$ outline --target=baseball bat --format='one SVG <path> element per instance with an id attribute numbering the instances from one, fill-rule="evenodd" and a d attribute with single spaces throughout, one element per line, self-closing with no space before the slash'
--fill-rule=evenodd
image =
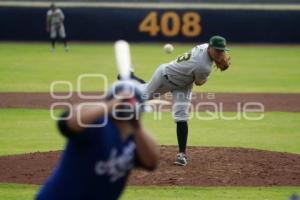
<path id="1" fill-rule="evenodd" d="M 131 63 L 130 48 L 128 42 L 127 42 L 123 40 L 120 40 L 116 41 L 114 46 L 115 52 L 116 62 L 119 74 L 120 74 L 121 80 L 125 81 L 130 79 L 130 71 Z"/>

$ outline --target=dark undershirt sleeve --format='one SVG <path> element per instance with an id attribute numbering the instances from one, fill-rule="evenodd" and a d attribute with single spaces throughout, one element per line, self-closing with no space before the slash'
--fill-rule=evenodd
<path id="1" fill-rule="evenodd" d="M 91 130 L 87 129 L 89 128 L 82 130 L 84 131 L 77 133 L 79 132 L 74 132 L 73 130 L 68 127 L 67 123 L 68 119 L 63 119 L 65 118 L 69 115 L 69 111 L 65 111 L 61 116 L 61 118 L 62 119 L 58 120 L 57 125 L 59 130 L 61 134 L 70 140 L 75 142 L 76 140 L 76 143 L 84 143 L 88 142 L 93 135 Z"/>
<path id="2" fill-rule="evenodd" d="M 67 120 L 63 118 L 65 118 L 69 115 L 69 111 L 67 111 L 65 112 L 61 115 L 61 119 L 59 120 L 58 120 L 57 124 L 59 131 L 60 129 L 61 134 L 68 138 L 75 136 L 75 135 L 79 133 L 74 133 L 67 125 Z"/>
<path id="3" fill-rule="evenodd" d="M 69 115 L 69 111 L 65 111 L 61 116 L 61 119 L 57 121 L 57 126 L 61 134 L 70 140 L 71 140 L 77 143 L 84 143 L 88 142 L 93 141 L 95 137 L 98 137 L 99 133 L 101 133 L 103 127 L 102 126 L 96 127 L 92 127 L 86 128 L 81 132 L 75 132 L 68 127 L 67 123 L 68 119 L 64 119 Z M 105 120 L 104 118 L 100 118 L 95 121 L 94 125 L 98 125 L 106 121 Z"/>

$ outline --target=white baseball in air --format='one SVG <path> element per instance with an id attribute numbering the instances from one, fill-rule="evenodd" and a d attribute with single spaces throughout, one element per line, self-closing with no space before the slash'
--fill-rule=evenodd
<path id="1" fill-rule="evenodd" d="M 123 40 L 119 40 L 117 41 L 116 41 L 114 46 L 115 48 L 115 52 L 117 67 L 120 74 L 122 80 L 128 80 L 130 77 L 130 71 L 131 63 L 130 50 L 129 43 Z"/>
<path id="2" fill-rule="evenodd" d="M 165 44 L 164 47 L 164 49 L 165 53 L 172 53 L 174 49 L 173 45 L 168 43 L 169 44 Z"/>

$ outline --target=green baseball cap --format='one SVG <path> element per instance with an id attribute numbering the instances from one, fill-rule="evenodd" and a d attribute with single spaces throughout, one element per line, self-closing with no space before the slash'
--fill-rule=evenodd
<path id="1" fill-rule="evenodd" d="M 226 46 L 226 39 L 224 37 L 220 36 L 216 35 L 218 36 L 212 36 L 209 40 L 209 45 L 214 48 L 220 50 L 225 51 L 229 51 L 228 47 L 227 49 Z"/>

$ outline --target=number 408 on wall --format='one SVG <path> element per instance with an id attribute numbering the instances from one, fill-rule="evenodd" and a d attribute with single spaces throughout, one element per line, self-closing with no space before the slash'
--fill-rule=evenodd
<path id="1" fill-rule="evenodd" d="M 200 24 L 201 18 L 199 14 L 195 12 L 187 12 L 180 16 L 175 12 L 166 12 L 162 14 L 159 21 L 157 12 L 151 11 L 141 22 L 138 28 L 140 32 L 147 32 L 150 36 L 155 37 L 160 33 L 164 36 L 169 37 L 174 37 L 180 34 L 187 37 L 195 37 L 201 35 L 202 28 Z"/>

